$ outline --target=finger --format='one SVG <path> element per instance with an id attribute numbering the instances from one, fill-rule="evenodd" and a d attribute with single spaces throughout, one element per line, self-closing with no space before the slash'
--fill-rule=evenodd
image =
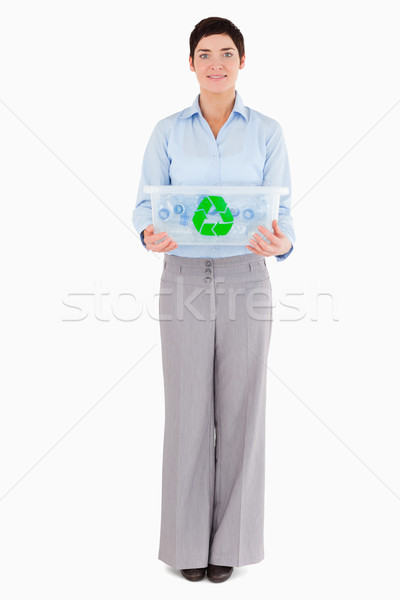
<path id="1" fill-rule="evenodd" d="M 261 240 L 259 244 L 259 242 L 255 242 L 255 246 L 259 251 L 258 253 L 263 255 L 266 256 L 270 256 L 275 253 L 270 249 L 271 245 L 266 243 Z M 252 242 L 253 244 L 253 240 L 249 240 Z"/>
<path id="2" fill-rule="evenodd" d="M 255 233 L 254 236 L 254 237 L 261 248 L 266 251 L 270 252 L 275 250 L 275 248 L 273 248 L 274 245 L 275 244 L 266 242 L 259 234 Z"/>
<path id="3" fill-rule="evenodd" d="M 276 243 L 277 239 L 274 233 L 273 233 L 263 226 L 259 225 L 261 226 L 258 226 L 259 231 L 269 240 L 273 242 L 275 241 Z"/>
<path id="4" fill-rule="evenodd" d="M 171 242 L 164 250 L 164 252 L 168 252 L 176 248 L 179 245 L 176 242 L 172 241 Z"/>
<path id="5" fill-rule="evenodd" d="M 159 240 L 163 239 L 167 235 L 168 235 L 166 231 L 162 232 L 164 233 L 157 233 L 154 235 L 150 235 L 145 238 L 145 241 L 149 244 L 154 244 Z"/>
<path id="6" fill-rule="evenodd" d="M 282 232 L 279 227 L 278 222 L 277 220 L 274 220 L 272 224 L 274 229 L 277 234 L 282 234 Z"/>
<path id="7" fill-rule="evenodd" d="M 174 240 L 169 236 L 169 238 L 171 241 L 171 245 L 175 245 L 178 246 L 177 242 Z M 166 231 L 165 234 L 166 236 Z"/>
<path id="8" fill-rule="evenodd" d="M 152 249 L 156 251 L 164 252 L 165 250 L 170 244 L 172 240 L 169 237 L 165 240 L 156 244 L 153 244 Z"/>
<path id="9" fill-rule="evenodd" d="M 148 239 L 153 243 L 156 241 L 165 237 L 168 235 L 167 232 L 161 232 L 156 234 L 148 236 Z"/>
<path id="10" fill-rule="evenodd" d="M 149 226 L 149 227 L 145 229 L 144 239 L 145 243 L 154 243 L 154 241 L 161 238 L 166 236 L 168 232 L 160 232 L 156 234 L 152 234 L 151 231 L 153 231 L 153 226 Z"/>
<path id="11" fill-rule="evenodd" d="M 260 254 L 262 253 L 262 249 L 255 240 L 251 239 L 249 243 L 253 245 L 251 246 L 247 246 L 247 247 L 255 252 L 255 253 Z"/>
<path id="12" fill-rule="evenodd" d="M 166 234 L 157 234 L 153 236 L 148 236 L 145 241 L 149 245 L 155 246 L 154 245 L 158 246 L 158 244 L 156 244 L 157 241 L 165 237 L 168 234 L 164 233 Z"/>
<path id="13" fill-rule="evenodd" d="M 167 239 L 162 242 L 158 244 L 156 244 L 156 249 L 160 248 L 160 252 L 168 252 L 171 250 L 173 250 L 178 247 L 178 244 L 174 240 L 169 237 Z"/>

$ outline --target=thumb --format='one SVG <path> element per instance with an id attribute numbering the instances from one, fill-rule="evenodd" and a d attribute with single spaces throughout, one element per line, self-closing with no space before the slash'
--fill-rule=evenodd
<path id="1" fill-rule="evenodd" d="M 153 225 L 150 225 L 146 227 L 146 231 L 152 231 L 153 229 Z"/>
<path id="2" fill-rule="evenodd" d="M 283 235 L 282 232 L 279 227 L 278 222 L 277 220 L 274 220 L 272 224 L 273 226 L 273 228 L 276 234 L 281 235 Z"/>

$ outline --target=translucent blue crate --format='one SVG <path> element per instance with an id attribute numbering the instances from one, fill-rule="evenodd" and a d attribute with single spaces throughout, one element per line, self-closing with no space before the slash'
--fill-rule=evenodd
<path id="1" fill-rule="evenodd" d="M 165 232 L 180 245 L 249 245 L 250 238 L 256 233 L 262 234 L 258 228 L 260 224 L 273 233 L 272 221 L 278 217 L 280 195 L 289 194 L 289 189 L 285 187 L 259 186 L 144 186 L 144 193 L 150 194 L 151 198 L 154 233 Z"/>

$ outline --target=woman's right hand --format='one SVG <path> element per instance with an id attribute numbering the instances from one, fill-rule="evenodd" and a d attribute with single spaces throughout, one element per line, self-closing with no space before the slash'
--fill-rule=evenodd
<path id="1" fill-rule="evenodd" d="M 166 232 L 162 232 L 154 235 L 154 229 L 153 225 L 149 225 L 144 231 L 144 242 L 148 250 L 151 250 L 155 252 L 167 252 L 174 249 L 179 245 L 168 236 L 163 242 L 155 243 L 159 240 L 165 237 L 167 234 Z"/>

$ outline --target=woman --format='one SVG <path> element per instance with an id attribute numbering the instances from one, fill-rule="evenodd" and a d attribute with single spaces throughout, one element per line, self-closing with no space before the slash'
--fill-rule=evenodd
<path id="1" fill-rule="evenodd" d="M 273 232 L 260 228 L 270 244 L 255 233 L 247 246 L 180 246 L 164 232 L 154 235 L 150 198 L 143 193 L 143 185 L 266 185 L 291 187 L 288 159 L 282 129 L 277 121 L 245 106 L 235 88 L 238 73 L 245 65 L 244 40 L 238 28 L 227 19 L 212 17 L 200 21 L 191 32 L 189 66 L 197 77 L 201 91 L 191 106 L 158 122 L 146 147 L 133 222 L 147 251 L 164 252 L 160 289 L 160 322 L 165 400 L 161 525 L 159 559 L 182 572 L 187 579 L 198 582 L 206 574 L 212 582 L 224 582 L 236 567 L 260 562 L 264 557 L 265 428 L 266 370 L 272 323 L 271 286 L 265 258 L 275 256 L 278 261 L 286 259 L 292 251 L 295 239 L 290 211 L 290 194 L 281 198 L 278 221 L 273 221 Z"/>

